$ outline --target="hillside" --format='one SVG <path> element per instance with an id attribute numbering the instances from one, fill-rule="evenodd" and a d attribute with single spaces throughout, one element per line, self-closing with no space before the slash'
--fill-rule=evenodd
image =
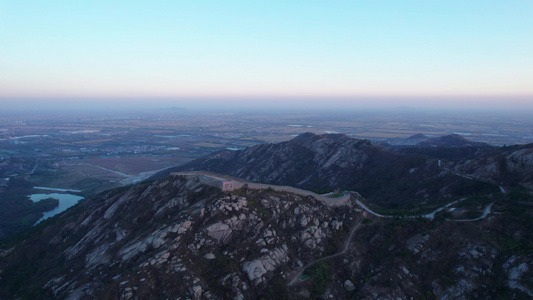
<path id="1" fill-rule="evenodd" d="M 351 215 L 351 207 L 331 208 L 312 198 L 265 190 L 242 190 L 237 193 L 226 194 L 214 188 L 200 184 L 197 180 L 178 176 L 165 178 L 153 183 L 140 184 L 126 189 L 109 191 L 82 203 L 61 216 L 37 226 L 34 234 L 20 242 L 16 248 L 3 249 L 0 271 L 0 299 L 6 299 L 16 296 L 35 298 L 93 297 L 98 298 L 130 298 L 133 294 L 143 299 L 154 296 L 168 298 L 180 295 L 196 298 L 200 295 L 222 298 L 227 294 L 237 297 L 253 298 L 270 293 L 266 287 L 285 278 L 282 274 L 296 270 L 301 263 L 337 250 L 358 217 Z"/>
<path id="2" fill-rule="evenodd" d="M 423 206 L 433 206 L 453 198 L 473 193 L 493 192 L 497 187 L 482 182 L 469 180 L 445 170 L 439 166 L 438 159 L 418 153 L 398 153 L 372 145 L 371 141 L 352 138 L 341 134 L 316 135 L 312 133 L 306 133 L 286 142 L 275 144 L 264 144 L 238 151 L 222 151 L 171 170 L 177 171 L 204 170 L 233 176 L 259 182 L 289 185 L 315 191 L 327 191 L 337 188 L 357 191 L 369 201 L 386 209 L 411 209 Z M 160 175 L 170 174 L 170 169 Z"/>
<path id="3" fill-rule="evenodd" d="M 473 158 L 457 161 L 452 161 L 448 163 L 449 168 L 455 172 L 467 175 L 487 181 L 497 183 L 508 186 L 515 186 L 519 185 L 533 191 L 533 144 L 524 145 L 508 146 L 500 148 L 496 151 L 483 155 L 479 155 Z"/>
<path id="4" fill-rule="evenodd" d="M 418 134 L 406 139 L 410 141 L 419 141 L 414 145 L 407 145 L 399 144 L 393 146 L 389 144 L 385 145 L 388 150 L 397 153 L 407 155 L 422 155 L 438 159 L 459 161 L 479 157 L 491 153 L 495 153 L 499 151 L 499 148 L 485 143 L 472 141 L 462 136 L 455 134 L 432 138 L 428 138 L 422 135 Z"/>
<path id="5" fill-rule="evenodd" d="M 477 221 L 455 221 L 449 212 L 438 213 L 433 220 L 421 218 L 378 218 L 364 212 L 353 202 L 341 207 L 329 207 L 310 197 L 267 189 L 243 189 L 227 192 L 203 185 L 197 179 L 173 176 L 125 188 L 108 191 L 34 227 L 32 231 L 0 244 L 0 299 L 160 299 L 289 299 L 312 298 L 345 299 L 435 299 L 478 298 L 482 299 L 525 298 L 533 295 L 531 251 L 533 247 L 531 195 L 517 190 L 505 195 L 499 193 L 482 198 L 470 197 L 458 206 L 464 209 L 491 204 L 493 212 Z"/>
<path id="6" fill-rule="evenodd" d="M 451 134 L 443 136 L 432 138 L 417 143 L 418 146 L 423 147 L 489 147 L 489 145 L 485 143 L 471 141 L 464 137 L 460 135 L 456 134 Z"/>
<path id="7" fill-rule="evenodd" d="M 307 133 L 285 143 L 260 145 L 239 151 L 223 151 L 186 165 L 180 169 L 225 170 L 220 174 L 180 173 L 105 192 L 87 200 L 21 234 L 0 241 L 0 299 L 302 299 L 527 299 L 533 297 L 533 196 L 531 190 L 533 159 L 533 145 L 505 147 L 486 151 L 471 159 L 441 160 L 417 153 L 406 154 L 377 147 L 366 141 L 342 135 L 318 135 Z M 277 183 L 313 190 L 339 188 L 355 190 L 336 202 L 337 193 L 332 193 L 330 202 L 315 194 L 288 187 L 272 186 Z M 267 184 L 254 184 L 243 180 L 234 191 L 224 191 L 215 187 L 231 178 L 227 174 Z"/>

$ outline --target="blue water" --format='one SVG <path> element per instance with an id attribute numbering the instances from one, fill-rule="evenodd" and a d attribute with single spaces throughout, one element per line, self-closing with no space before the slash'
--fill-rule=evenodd
<path id="1" fill-rule="evenodd" d="M 44 199 L 49 198 L 59 199 L 59 206 L 49 211 L 44 212 L 44 216 L 35 223 L 36 224 L 47 218 L 51 217 L 64 211 L 74 205 L 78 203 L 84 197 L 70 194 L 66 194 L 53 193 L 49 194 L 34 194 L 30 195 L 30 199 L 34 202 L 37 202 Z"/>

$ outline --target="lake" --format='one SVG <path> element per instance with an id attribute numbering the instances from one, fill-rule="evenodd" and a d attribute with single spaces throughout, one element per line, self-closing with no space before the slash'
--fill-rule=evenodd
<path id="1" fill-rule="evenodd" d="M 83 197 L 75 195 L 69 194 L 52 193 L 50 194 L 34 194 L 30 195 L 30 199 L 34 202 L 37 202 L 44 199 L 49 198 L 59 199 L 59 206 L 49 211 L 44 212 L 44 216 L 35 223 L 36 224 L 47 218 L 51 217 L 64 211 L 74 205 L 78 203 Z"/>

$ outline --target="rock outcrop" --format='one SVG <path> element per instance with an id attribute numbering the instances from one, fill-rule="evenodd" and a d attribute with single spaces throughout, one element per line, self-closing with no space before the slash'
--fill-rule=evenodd
<path id="1" fill-rule="evenodd" d="M 353 209 L 349 206 L 331 208 L 312 198 L 267 190 L 244 190 L 229 194 L 201 184 L 197 180 L 174 176 L 148 184 L 141 184 L 122 191 L 111 191 L 81 204 L 76 211 L 68 211 L 62 218 L 66 225 L 49 229 L 40 236 L 25 242 L 15 253 L 22 252 L 36 260 L 30 268 L 44 268 L 53 263 L 55 268 L 46 274 L 29 274 L 27 289 L 37 291 L 45 298 L 104 298 L 111 294 L 120 299 L 139 299 L 156 294 L 165 298 L 174 298 L 178 294 L 192 299 L 221 298 L 228 292 L 235 297 L 248 298 L 260 295 L 275 277 L 285 278 L 292 271 L 298 269 L 298 263 L 312 260 L 335 244 L 334 237 L 343 237 L 353 220 L 347 220 L 346 212 Z M 54 248 L 52 255 L 60 260 L 56 262 L 40 259 L 40 249 L 30 253 L 24 251 L 36 245 Z M 2 274 L 24 270 L 24 263 L 14 257 L 11 264 L 1 266 Z M 10 288 L 4 290 L 0 297 L 5 298 Z"/>
<path id="2" fill-rule="evenodd" d="M 451 162 L 447 164 L 452 171 L 459 173 L 464 174 L 470 177 L 495 183 L 495 184 L 506 185 L 520 184 L 533 191 L 533 144 L 528 144 L 530 145 L 503 147 L 496 151 L 471 159 L 459 161 Z"/>

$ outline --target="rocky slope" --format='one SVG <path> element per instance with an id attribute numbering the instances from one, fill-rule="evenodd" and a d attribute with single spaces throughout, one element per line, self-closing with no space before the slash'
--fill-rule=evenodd
<path id="1" fill-rule="evenodd" d="M 533 295 L 533 198 L 530 187 L 533 162 L 533 145 L 507 147 L 485 152 L 476 158 L 445 160 L 414 154 L 386 151 L 367 142 L 342 135 L 323 135 L 305 134 L 285 143 L 262 145 L 240 151 L 220 152 L 185 168 L 203 168 L 259 181 L 264 178 L 271 183 L 308 187 L 312 189 L 342 187 L 360 191 L 363 197 L 355 192 L 346 206 L 330 207 L 312 197 L 281 191 L 245 188 L 227 192 L 201 184 L 197 177 L 169 176 L 99 194 L 9 240 L 0 241 L 0 299 L 299 299 L 303 298 L 328 299 L 530 299 Z M 368 204 L 379 203 L 389 208 L 399 203 L 407 203 L 423 209 L 441 207 L 433 218 L 403 217 L 404 211 L 381 211 L 382 217 L 370 214 L 357 205 L 356 199 Z M 443 206 L 453 201 L 452 208 Z"/>
<path id="2" fill-rule="evenodd" d="M 445 215 L 437 215 L 434 220 L 406 218 L 377 218 L 361 210 L 353 203 L 340 207 L 329 207 L 314 199 L 284 192 L 244 189 L 224 193 L 214 188 L 200 184 L 198 180 L 175 176 L 101 194 L 35 227 L 33 231 L 14 240 L 0 244 L 0 299 L 261 299 L 299 299 L 303 298 L 336 299 L 523 299 L 533 296 L 532 227 L 532 203 L 530 194 L 518 191 L 502 194 L 488 195 L 486 200 L 474 198 L 462 201 L 464 205 L 493 201 L 495 213 L 475 222 L 444 221 Z"/>
<path id="3" fill-rule="evenodd" d="M 304 262 L 334 251 L 355 220 L 350 207 L 330 208 L 312 198 L 263 190 L 244 190 L 237 194 L 225 194 L 211 187 L 201 185 L 197 180 L 178 177 L 169 177 L 153 183 L 137 185 L 126 190 L 113 190 L 83 203 L 59 218 L 39 226 L 40 233 L 23 241 L 15 248 L 4 250 L 0 273 L 0 298 L 33 297 L 46 298 L 121 298 L 125 299 L 174 298 L 178 295 L 188 298 L 223 298 L 230 294 L 233 299 L 255 298 L 268 293 L 267 287 L 275 280 L 284 280 Z"/>
<path id="4" fill-rule="evenodd" d="M 465 160 L 447 163 L 449 167 L 456 172 L 468 175 L 472 177 L 492 182 L 503 185 L 510 186 L 519 184 L 533 191 L 533 144 L 517 146 L 503 147 L 497 151 Z"/>
<path id="5" fill-rule="evenodd" d="M 340 134 L 316 135 L 312 133 L 306 133 L 286 142 L 275 144 L 265 144 L 238 151 L 222 151 L 174 169 L 178 171 L 201 170 L 231 175 L 253 181 L 294 186 L 317 191 L 338 188 L 357 191 L 368 200 L 387 209 L 408 208 L 416 208 L 422 205 L 433 205 L 446 198 L 460 197 L 466 193 L 483 192 L 494 188 L 489 185 L 463 178 L 450 173 L 439 166 L 438 159 L 416 153 L 395 153 L 373 145 L 370 141 L 357 139 Z M 169 174 L 170 170 L 160 175 Z"/>

